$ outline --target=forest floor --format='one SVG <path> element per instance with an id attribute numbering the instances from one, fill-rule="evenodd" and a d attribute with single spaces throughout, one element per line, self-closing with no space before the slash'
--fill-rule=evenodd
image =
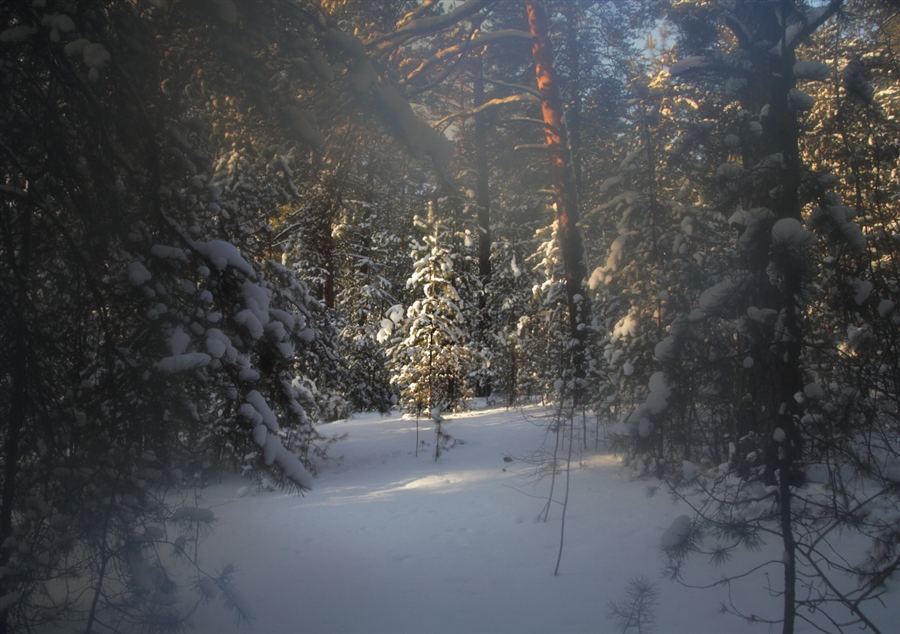
<path id="1" fill-rule="evenodd" d="M 663 578 L 660 538 L 685 508 L 661 491 L 651 498 L 646 492 L 656 481 L 632 479 L 618 459 L 604 450 L 583 452 L 573 458 L 563 553 L 558 577 L 553 575 L 559 549 L 562 507 L 554 502 L 546 522 L 539 518 L 552 484 L 547 469 L 540 464 L 556 443 L 545 411 L 535 406 L 523 410 L 485 409 L 447 417 L 446 431 L 461 442 L 434 461 L 433 422 L 419 421 L 419 438 L 427 443 L 416 452 L 416 420 L 397 416 L 362 415 L 320 427 L 324 434 L 348 436 L 330 448 L 335 460 L 324 465 L 311 492 L 302 497 L 277 492 L 249 493 L 245 481 L 230 479 L 204 489 L 200 505 L 214 509 L 214 531 L 200 547 L 201 564 L 215 571 L 230 563 L 238 568 L 233 581 L 255 618 L 241 625 L 218 601 L 203 605 L 194 617 L 195 632 L 260 634 L 401 633 L 431 634 L 623 632 L 622 626 L 609 617 L 610 603 L 624 600 L 631 580 L 646 576 L 658 592 L 654 630 L 660 634 L 777 633 L 781 628 L 720 613 L 729 600 L 729 586 L 698 591 Z M 767 591 L 768 579 L 775 586 L 781 570 L 773 565 L 730 585 L 731 599 L 746 615 L 777 619 L 780 602 Z M 756 553 L 743 553 L 721 569 L 698 557 L 686 566 L 686 580 L 695 584 L 714 583 L 726 572 L 742 571 L 765 559 L 778 559 L 779 548 L 767 547 Z M 900 623 L 900 603 L 894 586 L 873 615 L 879 624 Z M 565 473 L 557 477 L 554 500 L 564 499 Z M 797 632 L 815 632 L 808 624 L 798 623 Z"/>

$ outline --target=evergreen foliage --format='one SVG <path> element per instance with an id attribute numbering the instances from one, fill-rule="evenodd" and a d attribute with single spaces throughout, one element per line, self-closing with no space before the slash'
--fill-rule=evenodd
<path id="1" fill-rule="evenodd" d="M 414 270 L 406 284 L 412 291 L 412 303 L 401 317 L 402 307 L 393 308 L 383 323 L 382 338 L 393 336 L 389 353 L 393 369 L 392 381 L 401 391 L 401 403 L 406 410 L 418 416 L 433 411 L 451 411 L 464 408 L 470 395 L 468 378 L 477 356 L 467 345 L 466 318 L 466 300 L 457 289 L 465 286 L 458 270 L 460 252 L 454 250 L 448 226 L 437 219 L 432 205 L 427 219 L 417 218 L 417 224 L 424 234 L 420 240 L 413 243 L 410 255 L 415 262 Z"/>
<path id="2" fill-rule="evenodd" d="M 0 359 L 2 471 L 0 475 L 0 633 L 77 622 L 84 631 L 178 630 L 194 604 L 181 599 L 164 551 L 172 550 L 193 569 L 199 598 L 218 596 L 249 618 L 231 568 L 213 573 L 199 566 L 198 543 L 215 516 L 188 499 L 191 491 L 227 469 L 296 492 L 307 490 L 330 441 L 320 425 L 360 410 L 404 409 L 435 424 L 435 458 L 453 443 L 443 414 L 465 408 L 473 393 L 515 404 L 540 400 L 560 407 L 553 431 L 574 445 L 578 409 L 582 408 L 581 444 L 588 447 L 587 409 L 612 423 L 607 436 L 638 474 L 658 476 L 697 513 L 679 518 L 662 538 L 676 579 L 692 552 L 723 562 L 736 547 L 756 548 L 767 535 L 784 545 L 781 628 L 790 634 L 806 608 L 873 629 L 864 611 L 900 564 L 897 512 L 900 328 L 898 22 L 891 2 L 720 1 L 635 2 L 234 1 L 9 0 L 0 6 Z M 648 628 L 654 588 L 638 579 L 612 611 L 625 631 Z M 848 529 L 872 538 L 863 563 L 826 553 Z M 833 573 L 855 576 L 859 586 L 844 592 L 831 582 Z M 633 45 L 654 24 L 643 53 Z"/>

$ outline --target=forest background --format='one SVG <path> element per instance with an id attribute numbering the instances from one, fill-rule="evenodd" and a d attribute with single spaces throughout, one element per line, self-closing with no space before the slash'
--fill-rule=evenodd
<path id="1" fill-rule="evenodd" d="M 898 46 L 900 26 L 894 3 L 724 0 L 549 1 L 101 1 L 9 0 L 0 7 L 0 165 L 0 236 L 2 465 L 0 502 L 0 633 L 80 615 L 88 631 L 176 628 L 183 621 L 161 551 L 172 547 L 187 558 L 209 515 L 172 497 L 228 467 L 266 485 L 308 490 L 332 439 L 325 424 L 356 411 L 402 409 L 437 421 L 475 395 L 511 406 L 536 400 L 559 406 L 551 427 L 563 444 L 591 447 L 605 437 L 636 471 L 660 479 L 696 511 L 667 534 L 672 576 L 693 552 L 721 560 L 767 536 L 784 542 L 781 631 L 792 633 L 801 607 L 844 610 L 848 621 L 873 628 L 862 606 L 878 597 L 900 562 L 898 399 L 900 388 L 898 285 Z M 872 538 L 870 560 L 854 566 L 829 551 L 830 540 L 847 530 Z M 228 588 L 228 575 L 199 571 L 201 586 Z M 438 423 L 434 458 L 454 441 Z M 833 570 L 859 580 L 850 591 L 831 580 Z"/>

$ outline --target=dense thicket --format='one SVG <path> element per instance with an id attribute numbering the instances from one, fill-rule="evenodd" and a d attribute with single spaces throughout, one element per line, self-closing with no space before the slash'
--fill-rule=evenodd
<path id="1" fill-rule="evenodd" d="M 0 5 L 0 167 L 0 334 L 3 471 L 0 475 L 0 632 L 74 619 L 87 632 L 177 629 L 195 599 L 178 595 L 169 550 L 192 564 L 201 596 L 220 595 L 246 615 L 229 571 L 202 570 L 191 547 L 213 514 L 181 501 L 185 491 L 226 468 L 253 477 L 259 485 L 307 489 L 329 441 L 320 424 L 362 410 L 404 409 L 442 422 L 441 410 L 463 408 L 472 393 L 510 405 L 541 400 L 580 406 L 582 446 L 589 445 L 587 411 L 611 423 L 605 435 L 637 471 L 661 478 L 698 510 L 666 533 L 674 576 L 690 552 L 707 551 L 717 561 L 769 534 L 782 541 L 781 614 L 770 617 L 791 633 L 801 605 L 833 617 L 832 629 L 867 622 L 864 607 L 900 563 L 896 527 L 898 357 L 897 195 L 898 23 L 892 3 L 686 0 L 676 2 L 290 1 L 10 0 Z M 874 539 L 869 559 L 856 565 L 821 553 L 846 528 Z M 853 591 L 831 581 L 834 570 L 861 580 Z M 575 430 L 573 406 L 554 428 Z"/>

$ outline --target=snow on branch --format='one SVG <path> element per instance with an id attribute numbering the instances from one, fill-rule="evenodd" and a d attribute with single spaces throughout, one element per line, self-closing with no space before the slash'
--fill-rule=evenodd
<path id="1" fill-rule="evenodd" d="M 525 150 L 546 150 L 550 147 L 549 144 L 544 143 L 542 144 L 522 144 L 514 146 L 514 151 Z"/>
<path id="2" fill-rule="evenodd" d="M 438 172 L 443 172 L 452 157 L 453 148 L 451 142 L 415 115 L 410 104 L 396 86 L 379 78 L 361 40 L 340 30 L 330 29 L 327 33 L 327 44 L 334 51 L 339 51 L 350 58 L 348 69 L 348 78 L 351 89 L 366 99 L 368 106 L 373 107 L 375 113 L 396 136 L 405 143 L 411 152 L 418 158 L 430 156 Z"/>
<path id="3" fill-rule="evenodd" d="M 527 86 L 505 82 L 498 80 L 483 77 L 482 80 L 487 83 L 496 86 L 512 89 L 524 93 L 532 95 L 540 101 L 542 98 L 541 94 L 536 90 Z"/>
<path id="4" fill-rule="evenodd" d="M 537 124 L 549 129 L 555 133 L 559 133 L 557 127 L 544 121 L 543 120 L 529 117 L 512 117 L 507 121 L 512 122 L 525 122 Z"/>
<path id="5" fill-rule="evenodd" d="M 495 98 L 475 108 L 469 109 L 449 115 L 436 122 L 433 127 L 437 127 L 446 122 L 452 119 L 459 118 L 467 118 L 484 111 L 495 108 L 499 106 L 514 103 L 534 103 L 540 101 L 531 95 L 511 95 L 505 97 Z"/>
<path id="6" fill-rule="evenodd" d="M 423 2 L 417 7 L 405 15 L 397 22 L 396 26 L 398 27 L 406 25 L 411 21 L 418 18 L 422 14 L 439 2 L 439 0 L 423 0 Z"/>
<path id="7" fill-rule="evenodd" d="M 473 48 L 482 46 L 499 41 L 514 39 L 524 39 L 529 40 L 533 37 L 530 33 L 514 29 L 504 29 L 477 35 L 463 43 L 454 45 L 443 49 L 424 61 L 405 78 L 404 82 L 408 83 L 444 59 L 462 53 Z"/>
<path id="8" fill-rule="evenodd" d="M 432 34 L 468 18 L 493 4 L 488 0 L 469 0 L 463 4 L 443 15 L 414 19 L 392 32 L 379 35 L 369 40 L 366 45 L 369 49 L 386 42 L 391 43 L 392 48 L 412 37 Z"/>
<path id="9" fill-rule="evenodd" d="M 785 31 L 785 35 L 784 40 L 780 41 L 773 49 L 777 52 L 783 52 L 786 39 L 787 48 L 792 49 L 798 44 L 803 41 L 835 14 L 843 3 L 843 0 L 832 0 L 826 5 L 811 9 L 804 20 L 794 25 L 789 26 Z"/>
<path id="10" fill-rule="evenodd" d="M 404 141 L 416 157 L 430 156 L 439 171 L 444 169 L 452 156 L 453 148 L 451 142 L 417 117 L 409 104 L 394 85 L 379 82 L 375 91 L 375 103 L 376 111 L 385 123 Z"/>
<path id="11" fill-rule="evenodd" d="M 670 75 L 674 77 L 682 75 L 695 70 L 712 68 L 712 60 L 704 56 L 690 56 L 672 64 L 669 69 Z"/>

